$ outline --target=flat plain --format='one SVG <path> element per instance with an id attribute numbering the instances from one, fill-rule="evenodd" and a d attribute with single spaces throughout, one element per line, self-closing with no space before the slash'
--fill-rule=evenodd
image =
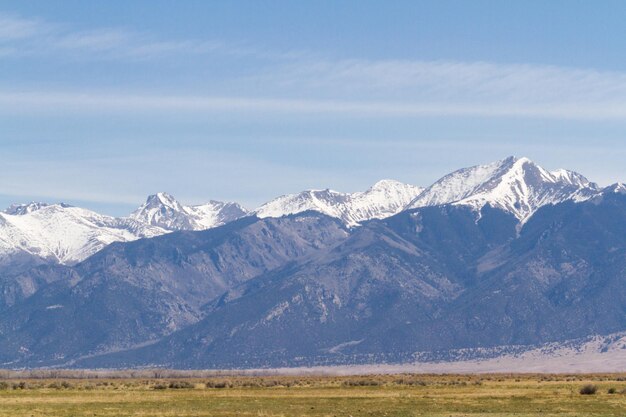
<path id="1" fill-rule="evenodd" d="M 160 416 L 413 416 L 626 416 L 626 375 L 609 374 L 597 375 L 437 375 L 403 374 L 398 375 L 342 376 L 292 376 L 181 378 L 92 378 L 86 379 L 64 378 L 13 378 L 0 381 L 0 416 L 7 417 Z M 579 391 L 588 384 L 598 389 L 593 395 L 583 395 Z"/>

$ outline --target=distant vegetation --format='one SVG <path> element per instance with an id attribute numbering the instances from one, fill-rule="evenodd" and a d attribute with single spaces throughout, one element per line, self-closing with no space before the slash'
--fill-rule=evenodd
<path id="1" fill-rule="evenodd" d="M 467 375 L 438 375 L 416 374 L 346 376 L 296 375 L 247 375 L 232 373 L 143 370 L 138 371 L 105 372 L 63 371 L 5 372 L 0 384 L 0 417 L 44 416 L 48 417 L 127 416 L 147 415 L 156 417 L 175 416 L 316 416 L 437 416 L 464 415 L 529 417 L 538 415 L 575 417 L 580 416 L 622 416 L 626 405 L 626 376 L 606 374 L 588 375 L 525 375 L 503 374 Z M 126 377 L 130 372 L 135 378 Z"/>

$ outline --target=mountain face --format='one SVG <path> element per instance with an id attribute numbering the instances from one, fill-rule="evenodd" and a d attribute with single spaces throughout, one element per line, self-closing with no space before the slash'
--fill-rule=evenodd
<path id="1" fill-rule="evenodd" d="M 406 359 L 406 350 L 414 351 L 417 339 L 430 340 L 432 334 L 422 334 L 423 325 L 441 315 L 443 307 L 459 297 L 474 280 L 466 265 L 515 236 L 515 217 L 498 210 L 486 209 L 478 224 L 470 208 L 450 206 L 446 208 L 428 208 L 413 212 L 405 212 L 386 220 L 369 222 L 353 231 L 348 239 L 301 263 L 269 272 L 232 289 L 207 307 L 207 315 L 199 322 L 171 335 L 151 347 L 81 362 L 81 366 L 108 366 L 112 363 L 125 364 L 163 363 L 168 366 L 197 367 L 286 366 L 387 360 Z"/>
<path id="2" fill-rule="evenodd" d="M 364 192 L 342 193 L 330 190 L 310 190 L 299 193 L 282 196 L 263 205 L 254 211 L 255 215 L 262 218 L 267 217 L 277 217 L 312 210 L 340 219 L 350 226 L 355 226 L 366 220 L 385 218 L 400 212 L 411 201 L 422 192 L 423 188 L 391 180 L 381 180 Z"/>
<path id="3" fill-rule="evenodd" d="M 459 170 L 445 176 L 432 185 L 408 204 L 407 209 L 446 204 L 467 205 L 478 211 L 486 205 L 502 209 L 511 213 L 523 223 L 537 210 L 544 205 L 559 203 L 570 199 L 585 200 L 599 191 L 598 186 L 579 174 L 562 169 L 550 172 L 540 167 L 526 158 L 511 157 L 486 165 L 481 165 Z"/>
<path id="4" fill-rule="evenodd" d="M 517 218 L 501 209 L 484 208 L 477 223 L 471 207 L 454 205 L 419 209 L 401 213 L 386 220 L 370 222 L 352 232 L 349 238 L 300 263 L 268 272 L 241 284 L 207 306 L 206 316 L 195 324 L 178 331 L 149 346 L 79 361 L 79 367 L 155 365 L 190 368 L 274 367 L 411 361 L 416 357 L 448 358 L 448 352 L 470 349 L 543 344 L 623 331 L 626 327 L 623 311 L 626 307 L 626 195 L 609 188 L 586 202 L 569 201 L 540 208 L 517 234 Z"/>
<path id="5" fill-rule="evenodd" d="M 236 204 L 213 202 L 200 206 L 184 206 L 165 193 L 152 196 L 128 218 L 113 218 L 75 207 L 34 203 L 9 208 L 0 215 L 0 362 L 3 367 L 61 366 L 90 367 L 164 366 L 180 368 L 227 368 L 324 365 L 331 364 L 404 363 L 420 358 L 443 360 L 458 357 L 459 352 L 510 352 L 516 346 L 534 346 L 626 331 L 626 186 L 620 183 L 601 189 L 577 173 L 563 170 L 548 171 L 523 158 L 510 158 L 490 164 L 463 169 L 449 174 L 425 190 L 393 181 L 381 181 L 365 192 L 347 194 L 330 191 L 309 191 L 276 199 L 250 214 Z"/>
<path id="6" fill-rule="evenodd" d="M 129 216 L 130 218 L 140 223 L 159 227 L 168 231 L 179 230 L 203 230 L 222 225 L 247 215 L 247 211 L 236 203 L 228 203 L 213 201 L 203 205 L 193 206 L 185 206 L 181 204 L 173 197 L 166 193 L 158 193 L 148 197 L 146 202 Z"/>

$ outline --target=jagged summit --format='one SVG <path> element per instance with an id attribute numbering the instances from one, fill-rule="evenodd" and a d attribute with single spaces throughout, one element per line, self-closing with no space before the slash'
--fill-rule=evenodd
<path id="1" fill-rule="evenodd" d="M 163 192 L 158 192 L 158 193 L 148 196 L 146 201 L 146 205 L 151 206 L 164 206 L 172 208 L 181 209 L 182 205 L 171 195 L 167 193 Z"/>
<path id="2" fill-rule="evenodd" d="M 177 201 L 174 197 L 169 194 L 162 192 L 148 196 L 145 203 L 133 212 L 129 217 L 139 222 L 155 226 L 161 227 L 168 230 L 192 230 L 193 226 L 188 213 L 184 206 Z"/>
<path id="3" fill-rule="evenodd" d="M 406 208 L 416 208 L 435 205 L 448 204 L 470 205 L 478 210 L 487 205 L 510 212 L 523 222 L 529 218 L 537 209 L 546 204 L 554 204 L 571 199 L 583 200 L 590 197 L 598 190 L 598 186 L 577 173 L 562 169 L 551 172 L 537 165 L 528 158 L 512 156 L 493 163 L 461 169 L 445 176 L 429 187 L 409 204 Z"/>
<path id="4" fill-rule="evenodd" d="M 221 225 L 246 215 L 248 211 L 236 203 L 228 202 L 211 201 L 203 205 L 191 206 L 186 206 L 177 201 L 171 194 L 160 192 L 147 197 L 145 203 L 132 213 L 129 217 L 134 220 L 146 224 L 160 227 L 170 231 L 177 230 L 202 230 Z"/>

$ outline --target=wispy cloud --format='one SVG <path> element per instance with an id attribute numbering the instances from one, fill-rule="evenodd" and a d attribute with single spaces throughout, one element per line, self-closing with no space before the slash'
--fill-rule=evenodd
<path id="1" fill-rule="evenodd" d="M 0 54 L 4 55 L 25 56 L 48 56 L 52 54 L 64 53 L 77 55 L 85 59 L 93 59 L 128 58 L 141 59 L 152 58 L 169 54 L 204 54 L 216 52 L 238 55 L 243 55 L 255 52 L 242 45 L 226 44 L 212 40 L 193 40 L 189 39 L 175 40 L 163 40 L 151 35 L 122 28 L 99 28 L 87 31 L 75 30 L 59 23 L 48 22 L 41 19 L 31 19 L 9 14 L 0 13 Z"/>
<path id="2" fill-rule="evenodd" d="M 554 119 L 619 120 L 626 118 L 626 99 L 619 101 L 570 101 L 552 102 L 507 100 L 504 96 L 501 100 L 493 99 L 489 102 L 463 100 L 458 102 L 448 100 L 428 101 L 338 100 L 274 98 L 207 96 L 140 95 L 122 94 L 43 92 L 6 92 L 0 92 L 0 111 L 7 113 L 67 112 L 73 113 L 102 112 L 141 112 L 145 113 L 172 112 L 180 114 L 189 113 L 201 113 L 252 112 L 260 114 L 280 113 L 289 114 L 330 115 L 362 117 L 433 117 L 460 116 L 493 117 L 525 117 Z"/>
<path id="3" fill-rule="evenodd" d="M 242 53 L 243 49 L 232 48 L 222 43 L 215 41 L 194 41 L 190 40 L 166 41 L 155 39 L 147 35 L 135 33 L 118 29 L 106 29 L 93 31 L 63 34 L 47 41 L 53 49 L 74 52 L 105 53 L 107 57 L 120 58 L 120 57 L 144 59 L 169 54 L 205 54 L 213 52 L 231 53 L 235 54 Z"/>
<path id="4" fill-rule="evenodd" d="M 290 63 L 281 68 L 280 77 L 273 74 L 257 74 L 257 82 L 274 82 L 279 85 L 300 88 L 307 88 L 311 91 L 331 91 L 335 94 L 348 94 L 363 97 L 393 97 L 397 99 L 420 99 L 463 102 L 489 101 L 500 102 L 504 100 L 515 103 L 560 103 L 573 101 L 614 102 L 626 102 L 626 73 L 543 65 L 507 64 L 480 62 L 376 60 L 321 60 L 316 62 L 304 61 Z"/>
<path id="5" fill-rule="evenodd" d="M 13 41 L 17 40 L 30 38 L 47 33 L 51 30 L 51 27 L 43 21 L 38 19 L 27 19 L 12 15 L 0 13 L 0 42 L 5 42 L 9 40 Z"/>
<path id="6" fill-rule="evenodd" d="M 333 59 L 324 58 L 302 51 L 280 53 L 217 40 L 195 39 L 161 39 L 153 35 L 120 28 L 103 28 L 86 31 L 77 31 L 57 23 L 0 13 L 0 56 L 23 55 L 41 55 L 55 59 L 59 53 L 71 54 L 92 60 L 109 59 L 148 59 L 176 54 L 196 55 L 217 53 L 235 55 L 246 59 L 245 64 L 203 80 L 208 91 L 226 92 L 219 95 L 171 95 L 153 91 L 122 94 L 99 90 L 95 86 L 89 91 L 37 91 L 26 89 L 0 89 L 0 110 L 6 112 L 55 111 L 63 110 L 77 112 L 108 111 L 213 113 L 234 112 L 321 114 L 367 117 L 422 117 L 429 116 L 511 117 L 602 120 L 612 119 L 623 120 L 626 116 L 626 73 L 542 65 L 508 64 L 481 62 Z M 189 72 L 198 71 L 196 60 Z M 262 65 L 258 63 L 261 57 L 270 60 Z M 245 75 L 235 70 L 245 67 Z"/>

